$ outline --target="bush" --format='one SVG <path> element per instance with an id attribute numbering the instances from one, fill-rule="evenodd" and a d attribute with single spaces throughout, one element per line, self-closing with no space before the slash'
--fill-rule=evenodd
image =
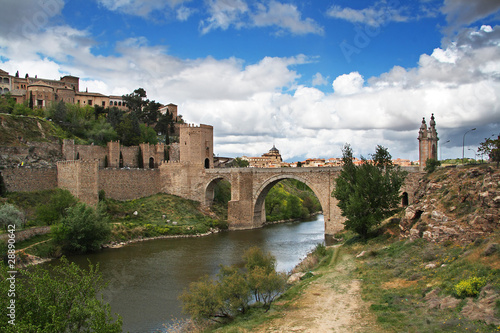
<path id="1" fill-rule="evenodd" d="M 53 226 L 52 233 L 54 242 L 62 247 L 63 252 L 70 253 L 82 253 L 99 250 L 102 244 L 108 239 L 111 234 L 111 228 L 109 222 L 109 217 L 104 213 L 103 206 L 99 206 L 97 210 L 82 203 L 78 203 L 77 205 L 68 209 L 66 217 L 62 218 L 60 224 Z"/>
<path id="2" fill-rule="evenodd" d="M 286 284 L 286 274 L 275 272 L 276 259 L 268 253 L 264 253 L 261 249 L 254 247 L 245 252 L 244 256 L 246 271 L 235 267 L 222 266 L 217 276 L 218 280 L 214 281 L 205 276 L 200 281 L 192 283 L 179 297 L 183 304 L 183 309 L 194 321 L 207 320 L 219 322 L 224 318 L 232 318 L 238 314 L 246 312 L 253 294 L 256 301 L 256 306 L 260 305 L 267 310 L 275 298 L 285 290 Z"/>
<path id="3" fill-rule="evenodd" d="M 58 222 L 62 217 L 66 216 L 66 210 L 70 207 L 74 206 L 77 202 L 77 200 L 69 191 L 65 190 L 58 189 L 52 196 L 48 204 L 38 206 L 36 212 L 37 220 L 46 225 L 51 225 Z"/>
<path id="4" fill-rule="evenodd" d="M 426 161 L 426 165 L 424 169 L 427 173 L 431 173 L 435 171 L 441 164 L 441 162 L 436 159 L 427 159 Z"/>
<path id="5" fill-rule="evenodd" d="M 483 277 L 472 277 L 468 279 L 460 281 L 459 283 L 454 286 L 454 290 L 455 294 L 458 298 L 472 297 L 476 297 L 480 293 L 481 289 L 485 286 L 487 280 Z"/>
<path id="6" fill-rule="evenodd" d="M 114 320 L 111 313 L 109 304 L 104 303 L 96 297 L 104 288 L 106 283 L 102 280 L 102 276 L 98 270 L 98 266 L 90 266 L 88 270 L 79 268 L 75 263 L 69 263 L 64 257 L 58 265 L 53 266 L 50 271 L 38 265 L 29 270 L 19 270 L 15 282 L 15 326 L 7 321 L 11 320 L 9 307 L 11 298 L 7 297 L 11 286 L 10 281 L 6 279 L 12 276 L 5 265 L 0 265 L 0 291 L 3 296 L 0 299 L 0 332 L 39 332 L 43 333 L 56 332 L 121 332 L 122 321 L 120 317 Z"/>
<path id="7" fill-rule="evenodd" d="M 10 204 L 5 204 L 0 207 L 0 226 L 6 230 L 10 224 L 11 225 L 15 226 L 15 230 L 20 229 L 23 225 L 25 220 L 24 218 L 24 214 L 17 209 L 17 208 Z"/>

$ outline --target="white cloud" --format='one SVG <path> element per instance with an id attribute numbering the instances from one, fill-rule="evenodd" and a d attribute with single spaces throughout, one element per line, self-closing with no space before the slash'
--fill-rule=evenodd
<path id="1" fill-rule="evenodd" d="M 353 72 L 349 74 L 344 74 L 336 78 L 333 82 L 332 86 L 336 94 L 341 95 L 351 95 L 357 93 L 361 91 L 364 83 L 363 77 L 357 72 Z"/>
<path id="2" fill-rule="evenodd" d="M 327 12 L 327 15 L 333 18 L 345 20 L 354 23 L 359 23 L 368 25 L 373 27 L 377 27 L 388 24 L 390 22 L 405 22 L 411 19 L 406 13 L 406 8 L 402 6 L 396 8 L 389 6 L 394 3 L 388 3 L 385 1 L 379 1 L 370 7 L 361 9 L 343 8 L 337 5 L 332 6 Z"/>
<path id="3" fill-rule="evenodd" d="M 272 1 L 267 5 L 261 3 L 257 5 L 257 10 L 252 16 L 253 25 L 259 27 L 276 26 L 283 30 L 291 32 L 293 34 L 301 35 L 310 33 L 323 35 L 323 28 L 318 25 L 315 21 L 309 18 L 302 20 L 301 15 L 296 6 L 291 4 L 283 4 L 276 1 Z"/>
<path id="4" fill-rule="evenodd" d="M 323 75 L 319 72 L 315 74 L 312 79 L 312 85 L 315 86 L 319 86 L 328 84 L 328 82 L 327 78 L 323 77 Z"/>
<path id="5" fill-rule="evenodd" d="M 100 4 L 109 10 L 122 12 L 130 15 L 134 15 L 144 17 L 148 17 L 152 12 L 157 11 L 163 11 L 168 9 L 172 9 L 182 5 L 183 3 L 190 2 L 190 0 L 97 0 Z"/>

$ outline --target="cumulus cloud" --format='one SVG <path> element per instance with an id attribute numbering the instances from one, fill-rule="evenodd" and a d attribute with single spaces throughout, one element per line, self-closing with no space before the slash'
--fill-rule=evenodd
<path id="1" fill-rule="evenodd" d="M 339 95 L 351 95 L 360 92 L 364 84 L 364 80 L 362 76 L 357 72 L 353 72 L 348 74 L 344 74 L 338 77 L 333 81 L 332 86 L 335 92 Z"/>

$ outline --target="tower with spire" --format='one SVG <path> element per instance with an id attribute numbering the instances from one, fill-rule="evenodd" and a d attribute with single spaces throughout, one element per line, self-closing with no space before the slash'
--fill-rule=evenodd
<path id="1" fill-rule="evenodd" d="M 428 128 L 424 116 L 422 123 L 420 127 L 418 139 L 419 143 L 419 160 L 420 170 L 423 170 L 425 168 L 427 159 L 438 159 L 437 152 L 437 146 L 439 138 L 438 138 L 435 126 L 436 125 L 435 121 L 434 114 L 432 114 L 429 124 Z"/>

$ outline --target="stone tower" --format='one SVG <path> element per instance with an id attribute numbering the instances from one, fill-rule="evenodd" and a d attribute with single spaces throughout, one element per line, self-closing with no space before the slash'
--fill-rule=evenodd
<path id="1" fill-rule="evenodd" d="M 419 133 L 418 139 L 419 143 L 419 160 L 420 170 L 423 170 L 425 168 L 427 159 L 438 159 L 437 152 L 438 137 L 435 126 L 435 119 L 433 114 L 432 114 L 430 123 L 428 128 L 426 124 L 425 118 L 423 118 Z"/>
<path id="2" fill-rule="evenodd" d="M 200 126 L 195 126 L 191 124 L 180 124 L 180 131 L 179 145 L 180 155 L 180 162 L 186 162 L 196 166 L 202 166 L 205 168 L 213 168 L 213 126 L 201 124 Z"/>

